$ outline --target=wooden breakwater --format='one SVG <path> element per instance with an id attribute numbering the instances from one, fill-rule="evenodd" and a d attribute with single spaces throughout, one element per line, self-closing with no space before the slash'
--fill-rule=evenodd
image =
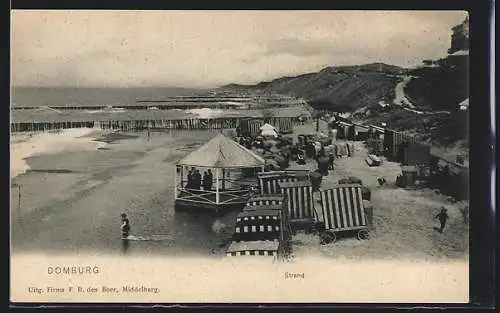
<path id="1" fill-rule="evenodd" d="M 34 121 L 32 122 L 10 122 L 10 128 L 11 133 L 16 132 L 26 132 L 45 131 L 65 129 L 78 128 L 95 128 L 95 121 L 65 121 L 57 122 L 49 121 L 51 122 L 43 121 Z"/>
<path id="2" fill-rule="evenodd" d="M 239 126 L 242 120 L 249 120 L 245 117 L 227 117 L 223 118 L 205 119 L 198 118 L 176 119 L 160 119 L 138 120 L 118 120 L 96 121 L 35 121 L 11 122 L 10 127 L 11 132 L 23 132 L 44 131 L 77 128 L 92 128 L 97 127 L 101 129 L 105 129 L 125 131 L 137 131 L 151 129 L 163 129 L 202 130 L 227 129 L 233 129 Z M 280 125 L 296 125 L 300 123 L 297 117 L 272 117 L 270 122 Z"/>

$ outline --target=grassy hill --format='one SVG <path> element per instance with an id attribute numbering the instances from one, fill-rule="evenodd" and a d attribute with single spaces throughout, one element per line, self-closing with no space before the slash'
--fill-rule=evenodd
<path id="1" fill-rule="evenodd" d="M 457 105 L 469 97 L 468 76 L 469 71 L 468 42 L 468 19 L 454 27 L 448 57 L 436 61 L 428 60 L 434 66 L 425 66 L 413 69 L 404 69 L 396 66 L 379 63 L 351 66 L 327 67 L 318 72 L 305 74 L 293 77 L 284 77 L 254 85 L 239 85 L 233 84 L 221 87 L 226 90 L 250 92 L 254 91 L 287 94 L 303 98 L 315 109 L 353 113 L 353 118 L 361 122 L 372 123 L 386 122 L 391 128 L 412 132 L 420 135 L 423 139 L 442 146 L 455 145 L 466 147 L 468 143 L 468 111 L 460 111 Z M 394 104 L 396 87 L 400 81 L 404 96 L 410 103 L 404 107 Z M 381 106 L 381 101 L 388 105 Z"/>
<path id="2" fill-rule="evenodd" d="M 314 109 L 328 109 L 340 111 L 353 111 L 364 106 L 376 104 L 382 100 L 390 101 L 393 97 L 394 87 L 398 80 L 398 75 L 402 74 L 404 70 L 396 66 L 378 63 L 355 66 L 327 67 L 316 73 L 309 73 L 293 77 L 283 77 L 267 82 L 262 82 L 255 85 L 244 85 L 232 84 L 221 87 L 222 90 L 272 92 L 292 95 L 306 99 Z"/>
<path id="3" fill-rule="evenodd" d="M 405 92 L 416 105 L 430 109 L 439 110 L 448 110 L 453 111 L 457 109 L 457 105 L 464 100 L 469 97 L 468 74 L 468 56 L 462 56 L 460 57 L 449 57 L 445 59 L 439 60 L 440 66 L 429 68 L 421 68 L 410 71 L 410 75 L 414 76 L 405 88 Z"/>

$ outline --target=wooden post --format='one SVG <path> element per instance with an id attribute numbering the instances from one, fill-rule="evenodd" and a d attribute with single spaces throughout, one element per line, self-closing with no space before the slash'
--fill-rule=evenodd
<path id="1" fill-rule="evenodd" d="M 220 169 L 216 168 L 216 204 L 219 204 L 219 170 Z"/>
<path id="2" fill-rule="evenodd" d="M 21 186 L 22 185 L 18 184 L 18 211 L 21 212 Z"/>
<path id="3" fill-rule="evenodd" d="M 222 189 L 225 190 L 225 170 L 226 169 L 222 168 Z"/>
<path id="4" fill-rule="evenodd" d="M 176 164 L 175 168 L 174 179 L 174 200 L 178 199 L 177 198 L 177 186 L 178 188 L 177 182 L 178 168 L 179 168 Z M 182 181 L 182 176 L 181 178 L 181 183 Z"/>

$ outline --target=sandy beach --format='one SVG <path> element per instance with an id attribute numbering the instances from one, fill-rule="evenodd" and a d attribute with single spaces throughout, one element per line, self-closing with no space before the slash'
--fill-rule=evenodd
<path id="1" fill-rule="evenodd" d="M 236 211 L 219 219 L 227 226 L 221 235 L 212 230 L 215 217 L 173 212 L 173 178 L 174 162 L 214 136 L 215 132 L 191 131 L 152 132 L 150 139 L 143 133 L 128 134 L 110 133 L 88 129 L 59 134 L 38 134 L 23 142 L 19 140 L 12 147 L 18 174 L 23 167 L 27 172 L 13 178 L 12 182 L 21 184 L 21 200 L 18 208 L 18 189 L 11 188 L 12 246 L 14 251 L 31 251 L 57 253 L 120 253 L 121 245 L 118 235 L 120 212 L 127 212 L 131 218 L 133 233 L 139 235 L 160 235 L 168 238 L 162 241 L 134 242 L 128 253 L 149 254 L 181 254 L 213 255 L 226 234 L 231 232 Z M 468 226 L 463 223 L 459 208 L 463 204 L 450 202 L 447 197 L 432 190 L 405 190 L 394 186 L 395 177 L 400 173 L 400 164 L 384 161 L 380 167 L 368 167 L 364 161 L 367 153 L 361 142 L 356 142 L 354 157 L 336 159 L 335 170 L 323 179 L 322 187 L 334 184 L 342 177 L 357 176 L 372 190 L 372 203 L 374 207 L 374 225 L 370 240 L 360 242 L 354 238 L 340 239 L 336 244 L 321 246 L 317 235 L 298 233 L 294 238 L 294 252 L 297 259 L 307 255 L 318 255 L 333 258 L 374 258 L 378 259 L 415 258 L 426 260 L 468 260 Z M 435 216 L 441 206 L 447 207 L 451 218 L 444 234 L 437 233 Z M 313 132 L 315 123 L 296 127 L 294 134 Z M 315 161 L 309 161 L 305 166 L 291 162 L 291 169 L 315 169 Z M 390 184 L 383 187 L 378 186 L 377 177 L 385 177 Z M 321 215 L 321 205 L 315 202 L 316 211 Z M 23 152 L 25 167 L 20 166 Z M 321 123 L 321 129 L 326 129 L 326 124 Z"/>
<path id="2" fill-rule="evenodd" d="M 10 142 L 10 175 L 11 179 L 25 172 L 30 168 L 25 158 L 42 154 L 55 154 L 74 151 L 93 151 L 104 145 L 100 142 L 92 141 L 100 132 L 96 130 L 88 128 L 77 128 L 75 129 L 65 129 L 51 132 L 25 133 L 13 133 Z"/>
<path id="3" fill-rule="evenodd" d="M 76 133 L 71 145 L 52 139 L 43 142 L 57 142 L 54 149 L 37 150 L 25 159 L 28 171 L 13 178 L 13 182 L 21 185 L 21 206 L 17 207 L 18 189 L 12 187 L 11 200 L 11 260 L 14 266 L 11 276 L 11 288 L 14 300 L 33 299 L 33 294 L 26 294 L 26 287 L 43 283 L 67 289 L 67 277 L 47 275 L 47 265 L 76 264 L 98 264 L 104 275 L 70 277 L 73 284 L 84 286 L 120 286 L 144 281 L 160 290 L 157 294 L 123 294 L 119 296 L 77 294 L 60 297 L 48 293 L 36 296 L 39 301 L 193 301 L 193 291 L 197 294 L 197 301 L 320 302 L 401 302 L 463 302 L 468 300 L 468 226 L 462 222 L 458 203 L 451 203 L 446 197 L 431 190 L 405 190 L 394 186 L 395 177 L 399 172 L 399 164 L 385 161 L 380 167 L 369 168 L 364 161 L 366 151 L 362 144 L 357 142 L 354 157 L 336 159 L 335 170 L 323 179 L 322 187 L 327 187 L 343 177 L 352 175 L 360 177 L 371 190 L 374 209 L 374 227 L 370 232 L 370 239 L 361 241 L 350 237 L 341 238 L 333 244 L 320 245 L 318 236 L 300 232 L 293 236 L 293 258 L 288 262 L 271 264 L 270 260 L 230 260 L 223 256 L 225 241 L 233 231 L 237 212 L 231 212 L 220 218 L 201 214 L 174 212 L 173 175 L 175 161 L 210 139 L 215 133 L 199 131 L 152 132 L 149 139 L 145 133 L 129 134 L 89 131 Z M 127 212 L 130 217 L 133 235 L 164 238 L 152 241 L 130 241 L 125 256 L 119 230 L 121 212 Z M 446 230 L 443 234 L 436 231 L 435 215 L 442 205 L 447 206 L 450 220 Z M 283 278 L 286 272 L 305 273 L 307 279 L 292 281 Z M 305 166 L 291 162 L 291 169 L 315 169 L 315 162 L 309 161 Z M 311 132 L 315 123 L 298 127 L 294 134 Z M 390 185 L 382 187 L 376 185 L 379 176 L 385 177 Z M 320 288 L 333 282 L 343 288 Z M 216 233 L 212 226 L 218 222 L 224 226 Z M 259 292 L 242 292 L 258 286 Z M 321 206 L 317 201 L 315 207 L 321 217 Z M 426 292 L 419 292 L 423 285 Z"/>

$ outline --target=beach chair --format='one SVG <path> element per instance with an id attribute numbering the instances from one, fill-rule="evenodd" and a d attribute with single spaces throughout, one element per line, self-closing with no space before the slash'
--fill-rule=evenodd
<path id="1" fill-rule="evenodd" d="M 358 240 L 364 240 L 369 238 L 368 225 L 362 197 L 362 186 L 358 185 L 339 185 L 328 189 L 320 190 L 322 211 L 323 211 L 323 216 L 325 235 L 328 237 L 330 242 L 336 242 L 336 233 L 343 232 L 341 233 L 355 232 Z"/>
<path id="2" fill-rule="evenodd" d="M 296 182 L 285 182 L 279 183 L 280 189 L 282 194 L 286 195 L 287 205 L 286 205 L 289 222 L 293 225 L 294 229 L 303 228 L 309 229 L 314 225 L 317 220 L 317 214 L 314 207 L 313 187 L 310 181 L 298 181 Z"/>
<path id="3" fill-rule="evenodd" d="M 248 201 L 253 204 L 251 204 L 244 207 L 243 212 L 255 212 L 255 214 L 262 214 L 270 210 L 274 211 L 279 212 L 280 221 L 281 229 L 280 239 L 282 244 L 285 255 L 289 255 L 292 251 L 292 247 L 291 243 L 292 239 L 292 231 L 290 225 L 286 207 L 286 200 L 280 203 L 272 204 L 254 204 L 259 202 L 254 201 L 252 202 Z M 284 195 L 281 195 L 281 198 L 284 198 Z"/>
<path id="4" fill-rule="evenodd" d="M 296 172 L 280 171 L 271 171 L 267 172 L 259 172 L 258 175 L 260 189 L 262 194 L 275 194 L 280 193 L 278 183 L 283 182 L 293 182 L 299 180 L 299 176 Z"/>
<path id="5" fill-rule="evenodd" d="M 285 200 L 285 196 L 280 193 L 276 193 L 278 194 L 265 194 L 255 195 L 250 198 L 247 202 L 246 206 L 250 206 L 273 205 L 281 205 L 283 204 Z"/>
<path id="6" fill-rule="evenodd" d="M 235 232 L 234 232 L 232 241 L 238 242 L 243 241 L 270 240 L 276 240 L 283 241 L 283 231 L 280 211 L 274 210 L 263 210 L 244 211 L 238 214 L 236 218 Z"/>
<path id="7" fill-rule="evenodd" d="M 400 183 L 401 187 L 407 188 L 408 187 L 412 188 L 415 187 L 415 183 L 418 177 L 418 170 L 416 166 L 412 165 L 407 165 L 405 166 L 401 166 L 402 178 L 402 182 Z"/>
<path id="8" fill-rule="evenodd" d="M 240 256 L 267 257 L 271 257 L 274 261 L 280 259 L 280 243 L 277 241 L 252 241 L 248 242 L 234 242 L 230 244 L 226 251 L 226 256 Z"/>

